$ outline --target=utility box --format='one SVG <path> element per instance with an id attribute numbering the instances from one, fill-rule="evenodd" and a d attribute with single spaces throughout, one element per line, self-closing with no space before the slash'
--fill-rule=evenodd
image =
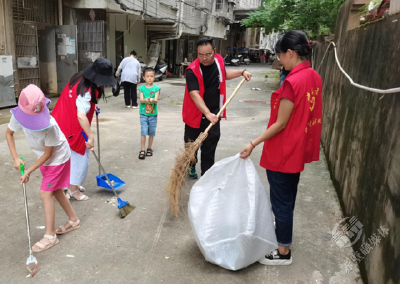
<path id="1" fill-rule="evenodd" d="M 17 105 L 16 100 L 14 88 L 14 78 L 13 61 L 13 57 L 5 55 L 0 57 L 0 107 L 5 107 Z"/>

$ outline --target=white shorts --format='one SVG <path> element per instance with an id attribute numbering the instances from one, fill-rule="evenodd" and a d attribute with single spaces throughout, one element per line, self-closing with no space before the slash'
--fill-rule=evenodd
<path id="1" fill-rule="evenodd" d="M 70 184 L 78 186 L 83 184 L 86 179 L 88 173 L 89 161 L 89 151 L 87 148 L 86 151 L 84 155 L 81 155 L 72 150 L 71 151 L 71 165 L 70 180 Z"/>

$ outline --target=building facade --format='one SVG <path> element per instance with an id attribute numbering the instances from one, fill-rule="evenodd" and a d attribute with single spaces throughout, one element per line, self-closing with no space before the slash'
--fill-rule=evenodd
<path id="1" fill-rule="evenodd" d="M 229 28 L 229 24 L 233 23 L 236 0 L 65 0 L 0 0 L 0 16 L 4 19 L 0 24 L 0 56 L 5 64 L 11 64 L 14 71 L 7 75 L 0 73 L 0 87 L 14 93 L 14 98 L 8 99 L 8 103 L 3 103 L 0 97 L 0 106 L 13 105 L 21 90 L 29 84 L 37 84 L 46 93 L 60 93 L 63 88 L 73 74 L 84 69 L 99 57 L 107 57 L 116 68 L 121 60 L 134 50 L 138 53 L 139 60 L 145 62 L 147 50 L 152 42 L 162 44 L 160 59 L 168 62 L 170 72 L 175 74 L 184 60 L 190 62 L 197 57 L 195 44 L 199 37 L 208 36 L 215 39 L 219 48 L 226 38 Z"/>

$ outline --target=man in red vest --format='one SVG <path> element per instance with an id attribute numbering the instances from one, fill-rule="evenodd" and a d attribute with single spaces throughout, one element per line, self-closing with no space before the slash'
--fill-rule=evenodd
<path id="1" fill-rule="evenodd" d="M 252 75 L 245 70 L 225 70 L 225 65 L 223 57 L 216 53 L 216 49 L 212 38 L 201 38 L 197 43 L 198 58 L 190 64 L 186 71 L 186 83 L 182 114 L 185 125 L 184 141 L 187 142 L 196 140 L 200 133 L 205 131 L 210 122 L 214 125 L 208 133 L 208 137 L 203 143 L 201 147 L 201 176 L 214 164 L 216 148 L 220 137 L 220 125 L 219 120 L 216 115 L 226 100 L 226 80 L 228 80 L 243 76 L 249 81 Z M 197 152 L 196 154 L 196 163 L 190 165 L 188 172 L 189 178 L 196 179 L 198 178 L 195 168 L 197 161 Z M 221 118 L 226 118 L 226 110 L 221 114 Z"/>

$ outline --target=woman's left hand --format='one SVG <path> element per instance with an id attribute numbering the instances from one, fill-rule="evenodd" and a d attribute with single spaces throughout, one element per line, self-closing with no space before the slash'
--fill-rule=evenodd
<path id="1" fill-rule="evenodd" d="M 97 104 L 95 104 L 95 109 L 96 113 L 97 113 L 101 112 L 99 110 L 99 105 Z"/>
<path id="2" fill-rule="evenodd" d="M 88 149 L 92 151 L 94 150 L 94 139 L 95 138 L 91 137 L 87 139 L 89 140 L 85 143 L 87 148 Z"/>
<path id="3" fill-rule="evenodd" d="M 248 158 L 251 154 L 254 148 L 251 144 L 249 144 L 240 152 L 240 156 L 243 160 L 244 159 Z"/>

